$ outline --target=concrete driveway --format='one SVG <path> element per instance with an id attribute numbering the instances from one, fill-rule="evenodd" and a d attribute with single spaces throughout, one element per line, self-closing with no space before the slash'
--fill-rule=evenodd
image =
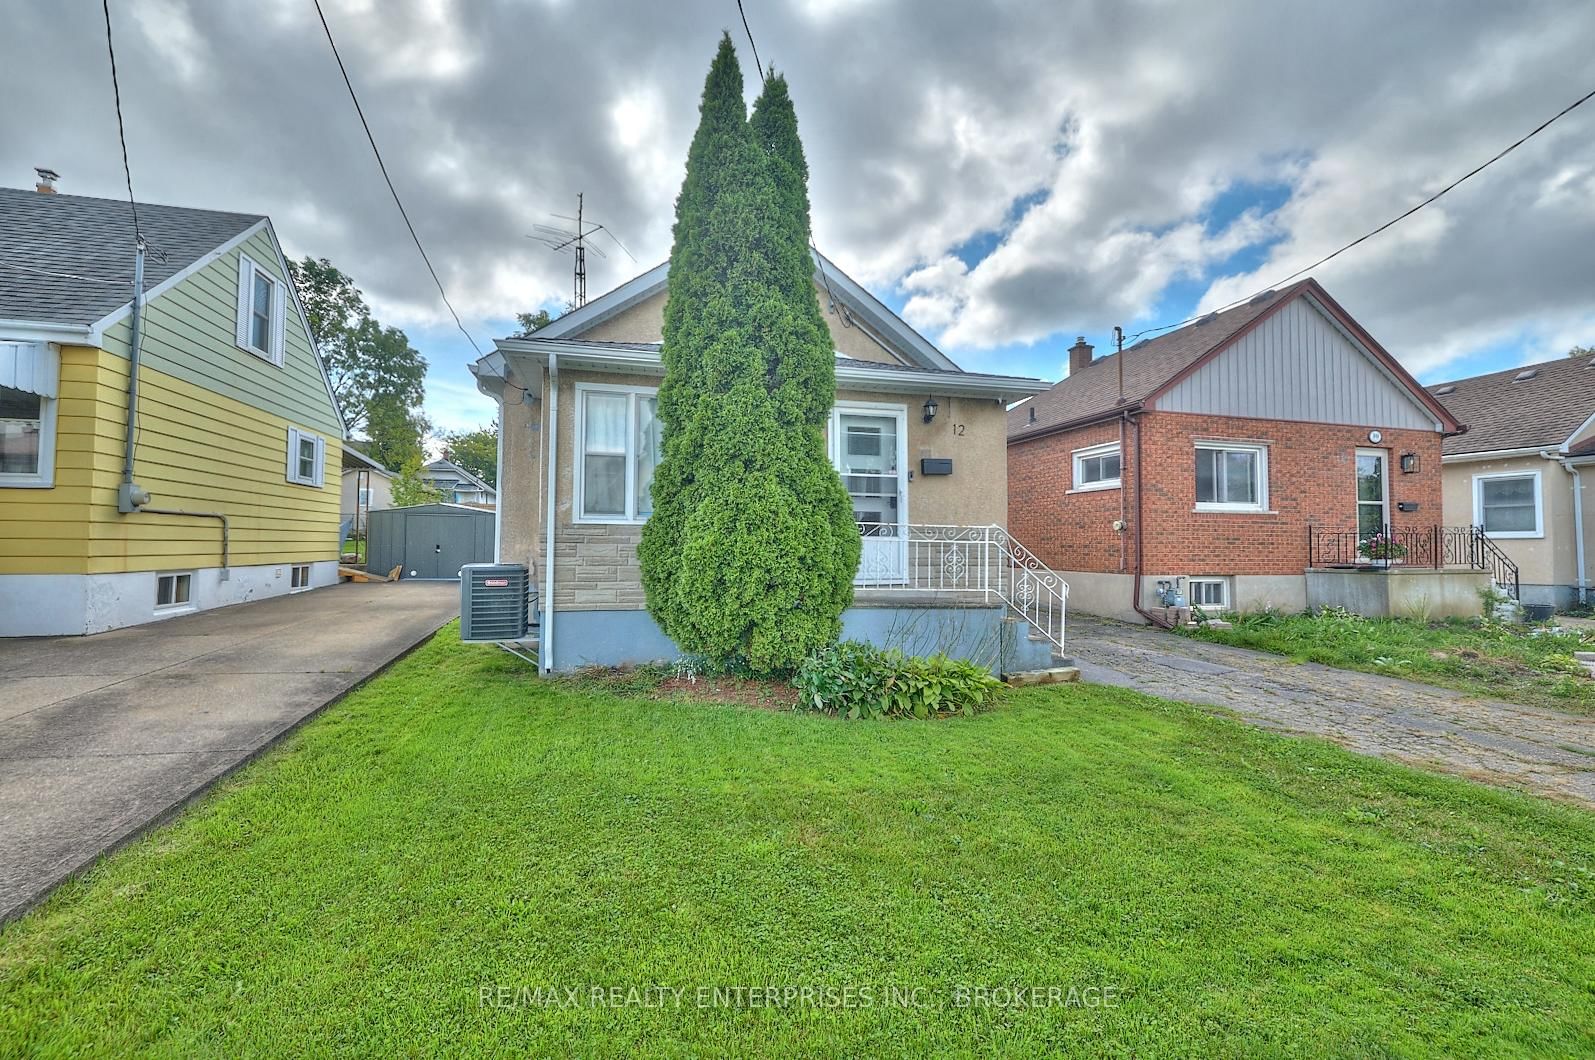
<path id="1" fill-rule="evenodd" d="M 459 585 L 450 581 L 349 584 L 200 613 L 91 636 L 0 641 L 0 922 L 18 914 L 75 871 L 181 806 L 195 794 L 428 636 L 458 613 Z"/>

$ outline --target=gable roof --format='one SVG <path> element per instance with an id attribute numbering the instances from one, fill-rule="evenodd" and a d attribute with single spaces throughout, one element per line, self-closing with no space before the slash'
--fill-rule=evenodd
<path id="1" fill-rule="evenodd" d="M 1429 390 L 1469 426 L 1467 434 L 1443 440 L 1443 455 L 1456 455 L 1531 448 L 1548 448 L 1569 451 L 1571 439 L 1595 416 L 1595 359 L 1564 357 L 1534 365 L 1522 366 L 1432 386 Z M 1533 376 L 1516 381 L 1518 375 L 1532 371 Z"/>
<path id="2" fill-rule="evenodd" d="M 0 187 L 0 319 L 49 324 L 85 326 L 94 324 L 132 301 L 134 241 L 131 208 L 127 201 Z M 150 249 L 145 264 L 145 290 L 171 279 L 211 251 L 266 220 L 263 216 L 139 203 L 139 221 Z"/>
<path id="3" fill-rule="evenodd" d="M 1008 436 L 1010 443 L 1041 436 L 1144 407 L 1272 315 L 1299 297 L 1308 296 L 1450 431 L 1463 429 L 1443 406 L 1414 380 L 1407 371 L 1341 308 L 1315 280 L 1309 277 L 1278 291 L 1269 291 L 1225 312 L 1208 314 L 1190 324 L 1127 348 L 1120 354 L 1107 354 L 1055 384 L 1050 390 L 1013 407 L 1008 413 Z M 1120 398 L 1118 356 L 1123 358 L 1123 393 Z"/>
<path id="4" fill-rule="evenodd" d="M 960 371 L 959 366 L 817 250 L 810 250 L 815 266 L 814 277 L 851 316 L 861 319 L 874 330 L 893 340 L 898 350 L 919 367 L 944 371 Z M 669 265 L 666 261 L 562 316 L 533 334 L 537 339 L 576 338 L 593 327 L 664 291 L 667 285 Z"/>
<path id="5" fill-rule="evenodd" d="M 457 486 L 461 484 L 471 486 L 478 490 L 496 495 L 496 489 L 466 469 L 446 458 L 440 458 L 426 463 L 422 470 L 430 480 L 440 475 L 454 475 L 458 479 Z"/>

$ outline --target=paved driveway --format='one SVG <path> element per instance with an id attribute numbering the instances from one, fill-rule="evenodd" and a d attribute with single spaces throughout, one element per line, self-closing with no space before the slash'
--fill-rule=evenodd
<path id="1" fill-rule="evenodd" d="M 1087 681 L 1132 687 L 1161 697 L 1225 707 L 1266 728 L 1319 736 L 1357 751 L 1595 806 L 1595 718 L 1484 699 L 1415 682 L 1309 664 L 1295 664 L 1280 656 L 1185 638 L 1159 630 L 1082 615 L 1070 615 L 1068 647 Z"/>
<path id="2" fill-rule="evenodd" d="M 457 583 L 402 582 L 342 585 L 85 637 L 0 640 L 0 921 L 17 914 L 77 869 L 167 814 L 310 715 L 431 634 L 459 612 Z"/>

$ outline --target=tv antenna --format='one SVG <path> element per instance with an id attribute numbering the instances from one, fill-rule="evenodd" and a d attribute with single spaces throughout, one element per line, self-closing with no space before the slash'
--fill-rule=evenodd
<path id="1" fill-rule="evenodd" d="M 589 248 L 601 257 L 607 257 L 599 246 L 590 244 L 590 238 L 601 232 L 635 263 L 636 259 L 604 224 L 585 221 L 584 213 L 584 194 L 579 192 L 577 214 L 573 217 L 567 215 L 551 214 L 556 218 L 574 223 L 574 229 L 553 225 L 537 224 L 533 226 L 536 231 L 527 237 L 537 240 L 556 252 L 574 251 L 573 308 L 583 307 L 586 299 L 586 253 Z"/>

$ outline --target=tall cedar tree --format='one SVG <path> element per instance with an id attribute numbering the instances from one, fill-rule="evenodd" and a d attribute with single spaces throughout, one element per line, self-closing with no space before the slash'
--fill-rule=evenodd
<path id="1" fill-rule="evenodd" d="M 649 608 L 665 633 L 684 649 L 767 673 L 790 669 L 812 650 L 837 639 L 861 545 L 845 492 L 824 451 L 823 424 L 835 394 L 831 344 L 806 270 L 806 302 L 795 290 L 796 254 L 807 263 L 807 221 L 795 120 L 766 115 L 760 125 L 789 125 L 790 143 L 767 153 L 746 117 L 740 70 L 728 35 L 709 70 L 677 210 L 664 327 L 665 376 L 658 395 L 664 450 L 652 484 L 653 514 L 644 528 L 638 554 Z"/>

